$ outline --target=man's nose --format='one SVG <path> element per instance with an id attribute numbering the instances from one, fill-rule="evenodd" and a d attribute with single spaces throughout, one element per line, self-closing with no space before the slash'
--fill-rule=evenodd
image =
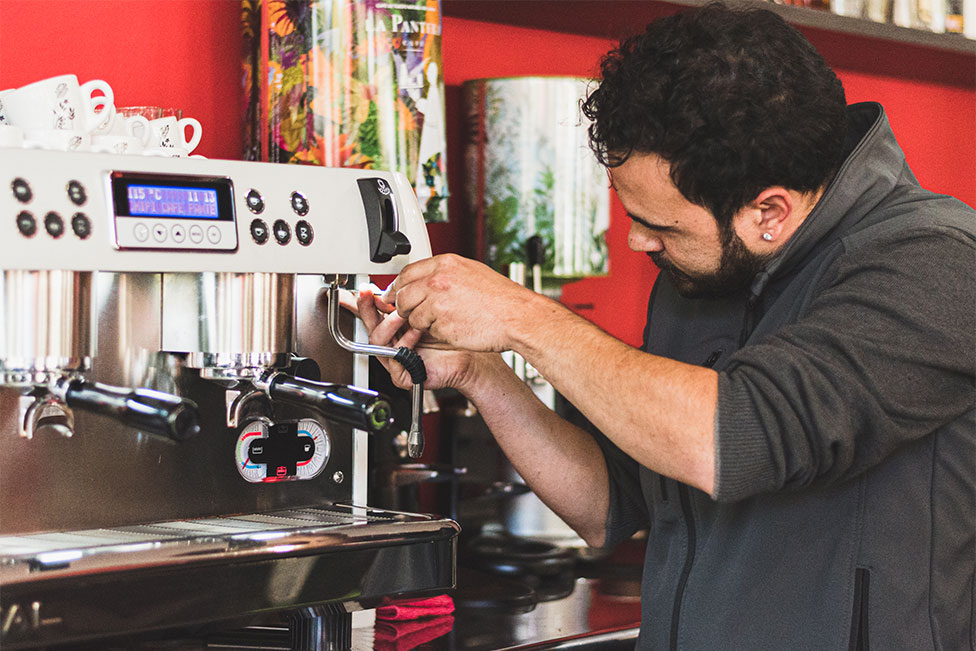
<path id="1" fill-rule="evenodd" d="M 660 238 L 652 234 L 644 227 L 636 223 L 632 223 L 628 236 L 628 245 L 630 249 L 636 252 L 655 252 L 663 250 L 663 244 Z"/>

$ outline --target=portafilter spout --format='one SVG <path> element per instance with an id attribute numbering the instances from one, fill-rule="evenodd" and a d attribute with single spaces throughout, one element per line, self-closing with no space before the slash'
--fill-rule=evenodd
<path id="1" fill-rule="evenodd" d="M 407 439 L 407 450 L 408 456 L 415 459 L 421 457 L 424 449 L 424 439 L 422 427 L 423 395 L 423 385 L 426 378 L 426 369 L 422 358 L 414 351 L 405 347 L 396 348 L 392 347 L 358 343 L 345 337 L 339 329 L 338 323 L 339 313 L 339 283 L 337 278 L 331 278 L 328 287 L 328 314 L 329 330 L 338 345 L 349 352 L 393 359 L 403 365 L 409 373 L 413 383 L 411 391 L 411 423 Z"/>

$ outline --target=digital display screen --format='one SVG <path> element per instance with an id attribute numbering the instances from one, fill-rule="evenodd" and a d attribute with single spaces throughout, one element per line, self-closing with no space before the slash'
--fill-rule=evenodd
<path id="1" fill-rule="evenodd" d="M 233 184 L 229 178 L 205 176 L 159 174 L 116 171 L 111 174 L 113 205 L 116 217 L 142 217 L 172 219 L 229 221 L 235 221 L 234 211 Z"/>
<path id="2" fill-rule="evenodd" d="M 213 189 L 132 184 L 127 186 L 128 211 L 130 216 L 146 216 L 215 219 L 219 218 L 217 191 Z"/>

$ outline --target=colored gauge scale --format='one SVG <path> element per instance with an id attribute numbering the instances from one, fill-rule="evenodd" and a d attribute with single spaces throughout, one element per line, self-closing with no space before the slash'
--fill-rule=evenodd
<path id="1" fill-rule="evenodd" d="M 262 418 L 247 423 L 239 434 L 235 449 L 235 464 L 242 477 L 252 483 L 311 479 L 320 474 L 329 460 L 331 449 L 330 439 L 321 424 L 312 419 L 274 423 Z M 273 469 L 270 473 L 269 466 Z"/>
<path id="2" fill-rule="evenodd" d="M 268 439 L 268 425 L 265 421 L 255 420 L 247 424 L 239 434 L 235 450 L 235 464 L 241 476 L 249 482 L 258 483 L 266 479 L 267 474 L 265 465 L 252 462 L 249 456 L 250 445 L 256 441 L 260 442 Z"/>
<path id="3" fill-rule="evenodd" d="M 309 451 L 312 455 L 307 460 L 298 462 L 296 468 L 297 479 L 310 479 L 320 474 L 328 462 L 331 451 L 331 442 L 322 425 L 313 419 L 301 419 L 298 424 L 298 431 L 299 441 L 303 444 L 301 448 L 303 458 Z M 308 442 L 302 441 L 303 437 L 312 439 Z M 307 447 L 311 444 L 311 450 Z"/>

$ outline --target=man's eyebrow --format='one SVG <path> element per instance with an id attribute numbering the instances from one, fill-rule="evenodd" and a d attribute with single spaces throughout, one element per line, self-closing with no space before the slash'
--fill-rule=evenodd
<path id="1" fill-rule="evenodd" d="M 675 227 L 670 225 L 663 225 L 651 223 L 642 218 L 636 216 L 629 212 L 627 212 L 627 217 L 649 229 L 657 231 L 670 231 L 675 230 Z"/>

